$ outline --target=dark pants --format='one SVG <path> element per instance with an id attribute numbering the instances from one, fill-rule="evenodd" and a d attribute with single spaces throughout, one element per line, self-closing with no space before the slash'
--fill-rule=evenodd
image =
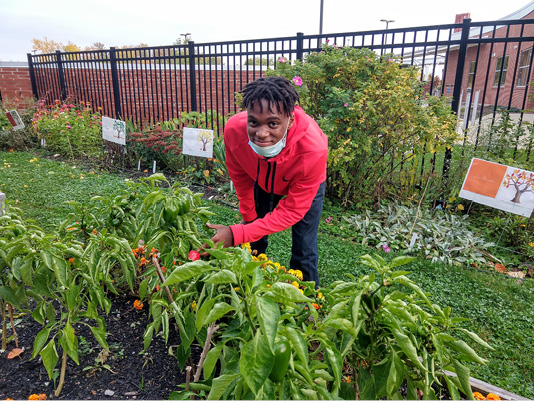
<path id="1" fill-rule="evenodd" d="M 292 254 L 290 262 L 290 268 L 302 271 L 304 281 L 314 281 L 317 289 L 319 283 L 318 270 L 318 250 L 317 233 L 322 211 L 325 189 L 325 183 L 322 183 L 319 188 L 310 208 L 303 218 L 292 227 Z M 256 212 L 259 219 L 270 213 L 271 195 L 256 185 L 255 194 Z M 268 245 L 268 236 L 265 236 L 258 241 L 251 243 L 251 249 L 256 250 L 258 254 L 265 253 Z M 282 196 L 278 195 L 274 195 L 272 204 L 275 208 Z"/>

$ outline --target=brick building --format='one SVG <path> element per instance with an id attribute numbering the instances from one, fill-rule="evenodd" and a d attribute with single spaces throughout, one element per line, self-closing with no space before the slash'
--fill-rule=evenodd
<path id="1" fill-rule="evenodd" d="M 478 91 L 479 105 L 494 105 L 531 111 L 534 110 L 534 100 L 529 100 L 534 93 L 532 86 L 534 70 L 530 67 L 532 63 L 532 52 L 534 41 L 513 40 L 497 43 L 484 43 L 469 45 L 467 50 L 461 88 L 464 101 L 470 92 L 473 98 Z M 483 38 L 521 38 L 534 37 L 534 24 L 513 24 L 509 25 L 479 26 L 475 26 L 470 29 L 469 39 Z M 444 73 L 444 95 L 452 95 L 459 53 L 459 46 L 451 47 L 446 57 L 446 69 Z M 534 1 L 519 10 L 497 21 L 508 21 L 534 19 Z M 470 14 L 457 14 L 455 23 L 462 23 L 465 18 L 470 18 Z M 459 40 L 462 33 L 460 28 L 452 36 L 451 40 Z"/>

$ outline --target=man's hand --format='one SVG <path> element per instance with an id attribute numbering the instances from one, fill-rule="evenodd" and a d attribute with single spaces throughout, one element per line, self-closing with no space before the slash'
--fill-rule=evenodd
<path id="1" fill-rule="evenodd" d="M 231 230 L 229 226 L 222 225 L 218 224 L 213 224 L 207 223 L 206 225 L 208 228 L 217 230 L 217 232 L 211 239 L 217 247 L 218 243 L 223 243 L 223 247 L 230 247 L 234 246 L 233 241 L 233 235 Z"/>

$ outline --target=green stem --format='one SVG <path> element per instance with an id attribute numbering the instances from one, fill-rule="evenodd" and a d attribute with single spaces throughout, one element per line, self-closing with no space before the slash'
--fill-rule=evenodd
<path id="1" fill-rule="evenodd" d="M 5 311 L 5 304 L 4 302 L 0 302 L 1 313 L 2 317 L 2 350 L 6 350 L 7 348 L 7 336 L 6 331 L 7 329 Z"/>
<path id="2" fill-rule="evenodd" d="M 59 396 L 62 390 L 64 383 L 66 369 L 67 359 L 67 355 L 66 350 L 63 350 L 62 361 L 62 363 L 60 375 L 60 379 L 59 384 L 54 394 L 56 398 L 57 397 Z"/>

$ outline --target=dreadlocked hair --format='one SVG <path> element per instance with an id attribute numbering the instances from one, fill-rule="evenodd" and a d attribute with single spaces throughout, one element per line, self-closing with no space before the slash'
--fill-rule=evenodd
<path id="1" fill-rule="evenodd" d="M 242 108 L 245 109 L 249 107 L 253 107 L 254 102 L 258 102 L 260 108 L 260 112 L 263 112 L 262 100 L 267 100 L 269 107 L 269 111 L 273 112 L 271 106 L 275 105 L 279 113 L 284 113 L 288 116 L 293 112 L 295 105 L 299 100 L 299 96 L 289 80 L 284 77 L 263 77 L 251 82 L 246 85 L 241 92 L 243 96 L 242 103 Z"/>

